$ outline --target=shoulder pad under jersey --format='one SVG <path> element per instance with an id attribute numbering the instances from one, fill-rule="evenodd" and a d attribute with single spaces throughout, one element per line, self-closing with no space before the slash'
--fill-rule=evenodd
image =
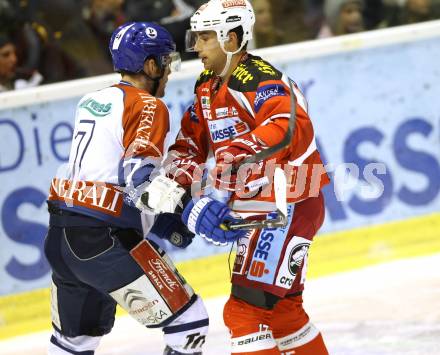
<path id="1" fill-rule="evenodd" d="M 209 70 L 204 70 L 199 76 L 195 84 L 194 93 L 200 85 L 210 80 L 211 78 L 215 76 L 213 71 Z"/>
<path id="2" fill-rule="evenodd" d="M 282 73 L 272 65 L 260 57 L 248 55 L 248 58 L 243 62 L 239 64 L 233 72 L 229 81 L 228 85 L 231 89 L 243 92 L 252 91 L 256 91 L 260 82 L 270 80 L 280 80 L 282 76 Z"/>

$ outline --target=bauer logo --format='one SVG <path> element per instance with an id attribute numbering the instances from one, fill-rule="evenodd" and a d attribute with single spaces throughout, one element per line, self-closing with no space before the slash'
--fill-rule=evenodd
<path id="1" fill-rule="evenodd" d="M 254 102 L 255 111 L 258 112 L 263 104 L 269 99 L 276 96 L 286 96 L 285 90 L 283 86 L 280 84 L 272 84 L 270 85 L 266 85 L 259 88 L 257 90 Z"/>
<path id="2" fill-rule="evenodd" d="M 266 334 L 257 335 L 241 340 L 240 339 L 237 343 L 238 346 L 242 345 L 246 345 L 255 342 L 270 339 L 272 339 L 272 335 L 270 333 L 266 333 Z"/>
<path id="3" fill-rule="evenodd" d="M 239 16 L 230 16 L 226 19 L 226 23 L 236 22 L 241 21 L 241 17 Z"/>
<path id="4" fill-rule="evenodd" d="M 237 116 L 229 118 L 211 121 L 208 122 L 209 129 L 211 134 L 211 138 L 214 143 L 220 142 L 237 137 L 250 131 L 249 127 L 246 123 L 241 121 Z"/>

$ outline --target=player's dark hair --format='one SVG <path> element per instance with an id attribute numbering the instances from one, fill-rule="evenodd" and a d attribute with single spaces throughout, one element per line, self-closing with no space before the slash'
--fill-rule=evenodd
<path id="1" fill-rule="evenodd" d="M 243 28 L 241 25 L 230 30 L 229 32 L 233 32 L 236 33 L 239 45 L 242 43 L 243 39 L 243 35 L 244 33 Z M 248 43 L 246 42 L 241 50 L 246 52 Z"/>
<path id="2" fill-rule="evenodd" d="M 13 44 L 12 38 L 6 33 L 4 33 L 0 32 L 0 47 L 2 47 L 9 43 Z"/>

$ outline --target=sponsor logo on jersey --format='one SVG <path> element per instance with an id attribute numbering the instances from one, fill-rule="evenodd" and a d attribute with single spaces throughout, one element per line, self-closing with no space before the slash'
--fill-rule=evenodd
<path id="1" fill-rule="evenodd" d="M 201 96 L 201 105 L 202 109 L 210 109 L 210 97 L 208 96 Z"/>
<path id="2" fill-rule="evenodd" d="M 256 66 L 258 70 L 264 73 L 269 75 L 274 76 L 276 75 L 276 72 L 272 66 L 260 59 L 252 59 L 251 62 Z"/>
<path id="3" fill-rule="evenodd" d="M 157 107 L 157 103 L 156 98 L 148 94 L 144 94 L 140 93 L 139 95 L 143 101 L 144 105 L 139 117 L 140 121 L 133 144 L 133 155 L 145 150 L 151 145 L 150 138 L 153 123 L 154 119 L 154 115 Z"/>
<path id="4" fill-rule="evenodd" d="M 223 118 L 228 116 L 228 111 L 229 113 L 228 107 L 221 107 L 223 108 L 218 108 L 215 110 L 216 114 L 216 118 Z"/>
<path id="5" fill-rule="evenodd" d="M 129 314 L 132 315 L 140 314 L 149 310 L 157 304 L 160 302 L 157 299 L 152 301 L 147 301 L 142 307 L 135 309 L 129 311 Z"/>
<path id="6" fill-rule="evenodd" d="M 157 259 L 153 260 L 149 260 L 148 263 L 153 270 L 149 270 L 148 274 L 150 275 L 153 282 L 162 290 L 165 286 L 171 293 L 176 289 L 180 288 L 180 285 L 176 282 L 175 278 L 170 277 L 168 267 L 165 266 L 161 260 L 157 258 Z"/>
<path id="7" fill-rule="evenodd" d="M 263 231 L 259 239 L 254 253 L 252 262 L 249 270 L 249 274 L 254 277 L 259 278 L 263 276 L 263 274 L 266 274 L 270 271 L 264 267 L 266 266 L 265 261 L 267 260 L 272 244 L 273 239 L 274 241 L 274 233 L 267 231 Z"/>
<path id="8" fill-rule="evenodd" d="M 269 84 L 271 85 L 266 85 L 258 88 L 256 94 L 254 102 L 255 111 L 258 112 L 263 104 L 268 100 L 273 97 L 280 96 L 286 96 L 286 93 L 284 87 L 280 84 Z"/>
<path id="9" fill-rule="evenodd" d="M 215 110 L 216 116 L 216 118 L 220 118 L 237 116 L 238 114 L 238 113 L 237 109 L 233 106 L 231 107 L 226 107 L 218 108 Z"/>
<path id="10" fill-rule="evenodd" d="M 124 292 L 123 300 L 124 298 L 124 301 L 129 308 L 131 307 L 134 301 L 147 301 L 147 299 L 146 298 L 142 296 L 142 292 L 141 291 L 129 288 Z"/>
<path id="11" fill-rule="evenodd" d="M 290 240 L 288 244 L 280 267 L 277 276 L 275 285 L 284 288 L 288 289 L 292 286 L 294 281 L 296 278 L 301 267 L 305 262 L 310 244 L 310 241 L 304 238 L 295 236 Z M 303 267 L 303 274 L 305 274 L 304 269 Z"/>
<path id="12" fill-rule="evenodd" d="M 283 228 L 269 229 L 264 229 L 260 232 L 251 260 L 247 279 L 265 283 L 272 285 L 274 281 L 277 269 L 280 262 L 280 257 L 282 254 L 283 246 L 287 237 L 287 233 L 293 216 L 293 205 L 289 204 L 287 210 L 288 224 Z"/>
<path id="13" fill-rule="evenodd" d="M 193 292 L 191 288 L 187 288 L 181 283 L 180 278 L 168 264 L 166 260 L 166 256 L 161 256 L 156 249 L 154 249 L 148 241 L 144 240 L 131 250 L 130 254 L 143 270 L 149 281 L 141 283 L 141 287 L 148 287 L 147 295 L 152 294 L 157 294 L 160 298 L 156 297 L 166 305 L 166 310 L 169 309 L 172 314 L 176 312 L 187 304 Z M 159 308 L 164 309 L 164 307 Z"/>
<path id="14" fill-rule="evenodd" d="M 79 108 L 83 108 L 90 112 L 93 115 L 98 117 L 102 117 L 107 115 L 111 113 L 112 104 L 110 103 L 105 103 L 107 104 L 100 103 L 95 100 L 91 98 L 90 98 L 82 102 L 79 106 Z"/>
<path id="15" fill-rule="evenodd" d="M 122 194 L 115 186 L 101 182 L 79 181 L 74 181 L 66 179 L 53 178 L 50 189 L 49 200 L 56 200 L 64 202 L 67 206 L 71 207 L 75 206 L 84 207 L 114 216 L 120 216 L 122 209 L 123 201 Z"/>
<path id="16" fill-rule="evenodd" d="M 241 63 L 242 64 L 239 64 L 233 72 L 232 75 L 234 77 L 244 84 L 246 84 L 249 80 L 253 80 L 255 78 L 254 77 L 247 69 L 245 65 Z"/>
<path id="17" fill-rule="evenodd" d="M 237 117 L 228 118 L 210 121 L 209 120 L 208 125 L 211 134 L 211 138 L 214 143 L 221 142 L 241 135 L 246 133 L 250 131 L 248 125 Z"/>
<path id="18" fill-rule="evenodd" d="M 244 271 L 244 266 L 246 265 L 246 261 L 248 257 L 249 245 L 249 243 L 252 238 L 252 236 L 259 232 L 256 230 L 249 230 L 244 237 L 240 238 L 238 241 L 236 256 L 232 273 L 242 274 Z"/>
<path id="19" fill-rule="evenodd" d="M 307 243 L 301 243 L 296 246 L 296 247 L 291 250 L 289 257 L 289 271 L 290 273 L 294 278 L 297 274 L 298 270 L 302 264 L 304 258 L 307 253 L 309 248 L 309 244 Z"/>
<path id="20" fill-rule="evenodd" d="M 143 321 L 144 325 L 153 324 L 153 325 L 162 323 L 162 321 L 163 321 L 169 317 L 169 316 L 166 311 L 160 310 L 158 312 L 150 313 L 147 317 L 143 318 Z"/>
<path id="21" fill-rule="evenodd" d="M 143 275 L 126 286 L 125 286 L 110 293 L 111 297 L 127 311 L 127 312 L 144 325 L 154 325 L 162 323 L 166 319 L 170 317 L 173 313 L 171 309 L 167 304 L 167 300 L 158 290 L 150 280 L 147 275 Z"/>
<path id="22" fill-rule="evenodd" d="M 204 111 L 203 109 L 203 117 L 208 120 L 210 120 L 212 118 L 211 111 L 209 109 L 205 109 Z"/>

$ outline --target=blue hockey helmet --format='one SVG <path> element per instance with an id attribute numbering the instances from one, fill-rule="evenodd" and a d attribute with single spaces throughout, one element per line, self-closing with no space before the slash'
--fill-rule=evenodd
<path id="1" fill-rule="evenodd" d="M 170 33 L 164 28 L 158 24 L 145 22 L 131 22 L 123 25 L 116 29 L 113 33 L 110 40 L 109 47 L 115 71 L 125 71 L 135 73 L 140 73 L 143 69 L 144 63 L 147 58 L 152 57 L 156 59 L 157 63 L 163 67 L 170 64 L 172 72 L 178 70 L 180 66 L 180 56 L 176 49 L 175 43 Z"/>

